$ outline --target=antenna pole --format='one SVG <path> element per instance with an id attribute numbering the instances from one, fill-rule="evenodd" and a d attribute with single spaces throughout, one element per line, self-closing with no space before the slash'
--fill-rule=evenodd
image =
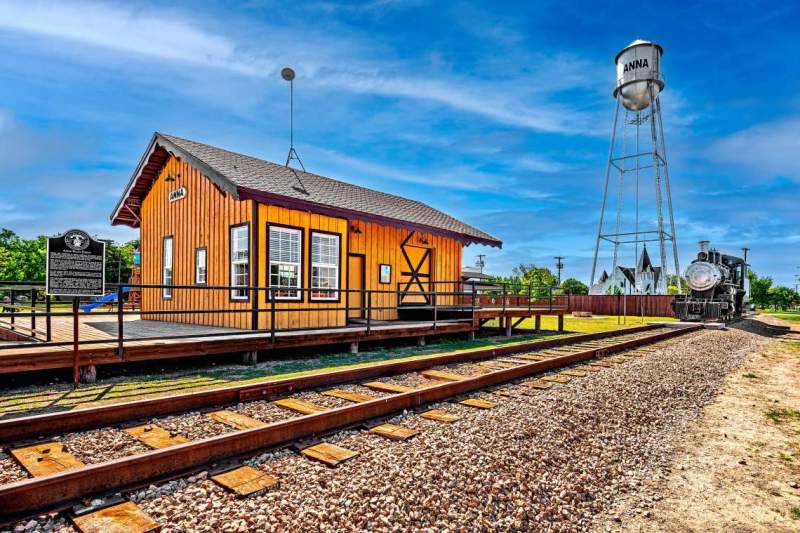
<path id="1" fill-rule="evenodd" d="M 289 168 L 290 162 L 294 159 L 299 163 L 303 171 L 305 171 L 304 166 L 293 144 L 293 123 L 294 125 L 293 116 L 293 81 L 296 73 L 290 68 L 286 67 L 281 71 L 281 75 L 284 80 L 289 82 L 290 94 L 290 145 L 285 166 Z"/>

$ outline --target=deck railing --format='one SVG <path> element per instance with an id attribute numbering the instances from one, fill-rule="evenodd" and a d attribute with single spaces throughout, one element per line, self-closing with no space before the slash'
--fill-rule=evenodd
<path id="1" fill-rule="evenodd" d="M 464 314 L 461 320 L 474 320 L 476 310 L 491 308 L 564 309 L 567 302 L 562 297 L 554 296 L 552 288 L 527 287 L 523 290 L 505 287 L 487 294 L 477 283 L 437 281 L 422 290 L 405 289 L 399 285 L 394 289 L 371 289 L 229 286 L 139 284 L 108 284 L 107 288 L 116 293 L 113 301 L 101 304 L 92 312 L 81 312 L 81 304 L 96 302 L 96 298 L 70 298 L 45 295 L 44 283 L 0 282 L 0 327 L 26 338 L 37 346 L 80 346 L 115 343 L 121 356 L 126 341 L 154 341 L 253 334 L 254 331 L 269 332 L 273 344 L 278 332 L 341 328 L 352 320 L 361 322 L 369 335 L 386 311 L 394 315 L 406 309 L 425 309 L 431 312 L 428 320 L 436 330 L 443 321 L 440 314 L 445 311 Z M 152 320 L 159 320 L 219 328 L 225 331 L 201 331 L 185 334 L 134 336 L 125 334 L 126 318 L 131 316 Z M 115 316 L 116 334 L 102 339 L 80 339 L 79 326 L 82 318 Z M 338 318 L 332 326 L 280 327 L 291 322 L 278 317 L 313 312 L 334 312 Z M 177 296 L 181 293 L 198 293 L 202 296 L 192 301 L 211 301 L 211 296 L 221 292 L 229 296 L 235 290 L 247 297 L 236 308 L 237 300 L 224 299 L 228 304 L 223 308 L 206 304 L 189 306 Z M 73 332 L 71 340 L 53 340 L 53 318 L 71 318 Z M 247 323 L 247 327 L 231 327 L 232 320 L 187 321 L 187 315 L 234 316 L 250 316 L 235 322 Z M 140 299 L 147 290 L 151 292 L 143 309 L 132 309 L 128 304 L 137 292 Z M 148 301 L 162 295 L 165 288 L 171 292 L 171 300 Z M 312 299 L 309 295 L 321 296 L 327 293 L 337 299 L 329 301 Z M 288 292 L 303 296 L 297 302 L 281 296 Z M 536 290 L 547 292 L 548 298 L 541 300 L 533 299 Z M 20 347 L 19 343 L 0 344 L 0 351 Z M 417 303 L 403 302 L 405 295 L 422 299 Z M 446 323 L 459 319 L 447 318 Z"/>

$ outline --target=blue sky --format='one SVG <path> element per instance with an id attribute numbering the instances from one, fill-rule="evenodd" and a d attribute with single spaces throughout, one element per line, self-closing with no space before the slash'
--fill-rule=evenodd
<path id="1" fill-rule="evenodd" d="M 155 129 L 275 161 L 285 161 L 287 147 L 287 87 L 278 74 L 288 64 L 296 70 L 296 136 L 298 152 L 310 171 L 425 201 L 503 239 L 503 250 L 472 245 L 465 252 L 465 265 L 485 252 L 488 271 L 505 274 L 520 261 L 552 266 L 554 255 L 565 255 L 565 275 L 588 281 L 613 109 L 614 54 L 637 36 L 664 45 L 663 70 L 667 85 L 662 98 L 681 262 L 687 265 L 702 237 L 732 254 L 749 245 L 753 269 L 791 285 L 800 261 L 800 12 L 796 3 L 757 2 L 637 3 L 593 2 L 441 2 L 382 0 L 353 3 L 330 1 L 306 2 L 45 2 L 0 2 L 0 224 L 27 236 L 79 227 L 119 241 L 137 236 L 131 229 L 109 226 L 109 214 Z"/>

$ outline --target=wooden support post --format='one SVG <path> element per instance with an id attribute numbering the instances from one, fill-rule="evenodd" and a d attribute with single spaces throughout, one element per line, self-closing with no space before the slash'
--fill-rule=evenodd
<path id="1" fill-rule="evenodd" d="M 417 338 L 417 346 L 425 346 L 426 344 L 426 340 L 425 336 L 420 336 L 418 337 Z"/>
<path id="2" fill-rule="evenodd" d="M 257 364 L 258 360 L 258 351 L 247 351 L 242 353 L 242 364 L 250 366 Z"/>
<path id="3" fill-rule="evenodd" d="M 541 315 L 536 315 L 535 318 L 535 333 L 539 333 L 541 330 Z"/>
<path id="4" fill-rule="evenodd" d="M 473 341 L 476 339 L 476 331 L 477 330 L 474 329 L 470 330 L 468 336 L 468 340 Z"/>
<path id="5" fill-rule="evenodd" d="M 357 342 L 352 342 L 350 343 L 349 352 L 352 354 L 357 354 L 359 350 L 359 343 Z"/>
<path id="6" fill-rule="evenodd" d="M 558 330 L 559 332 L 563 332 L 564 330 L 564 316 L 563 314 L 559 314 L 558 317 Z"/>
<path id="7" fill-rule="evenodd" d="M 506 317 L 505 320 L 505 336 L 507 337 L 511 337 L 512 335 L 512 322 L 510 317 Z"/>

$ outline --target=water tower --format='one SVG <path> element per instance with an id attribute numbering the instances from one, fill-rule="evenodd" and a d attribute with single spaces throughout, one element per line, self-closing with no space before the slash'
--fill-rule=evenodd
<path id="1" fill-rule="evenodd" d="M 657 243 L 661 270 L 661 281 L 658 292 L 666 293 L 666 277 L 668 273 L 680 274 L 667 159 L 664 139 L 660 97 L 665 85 L 661 73 L 662 47 L 654 42 L 636 39 L 615 56 L 617 76 L 613 96 L 616 101 L 591 278 L 591 286 L 595 285 L 601 243 L 611 248 L 611 276 L 622 260 L 632 259 L 631 263 L 636 265 L 636 283 L 640 281 L 640 255 L 649 243 Z M 671 243 L 674 271 L 667 266 L 667 243 Z M 669 231 L 665 229 L 665 202 Z M 609 198 L 615 198 L 615 205 L 610 205 Z M 641 287 L 635 287 L 634 293 L 641 291 Z"/>

